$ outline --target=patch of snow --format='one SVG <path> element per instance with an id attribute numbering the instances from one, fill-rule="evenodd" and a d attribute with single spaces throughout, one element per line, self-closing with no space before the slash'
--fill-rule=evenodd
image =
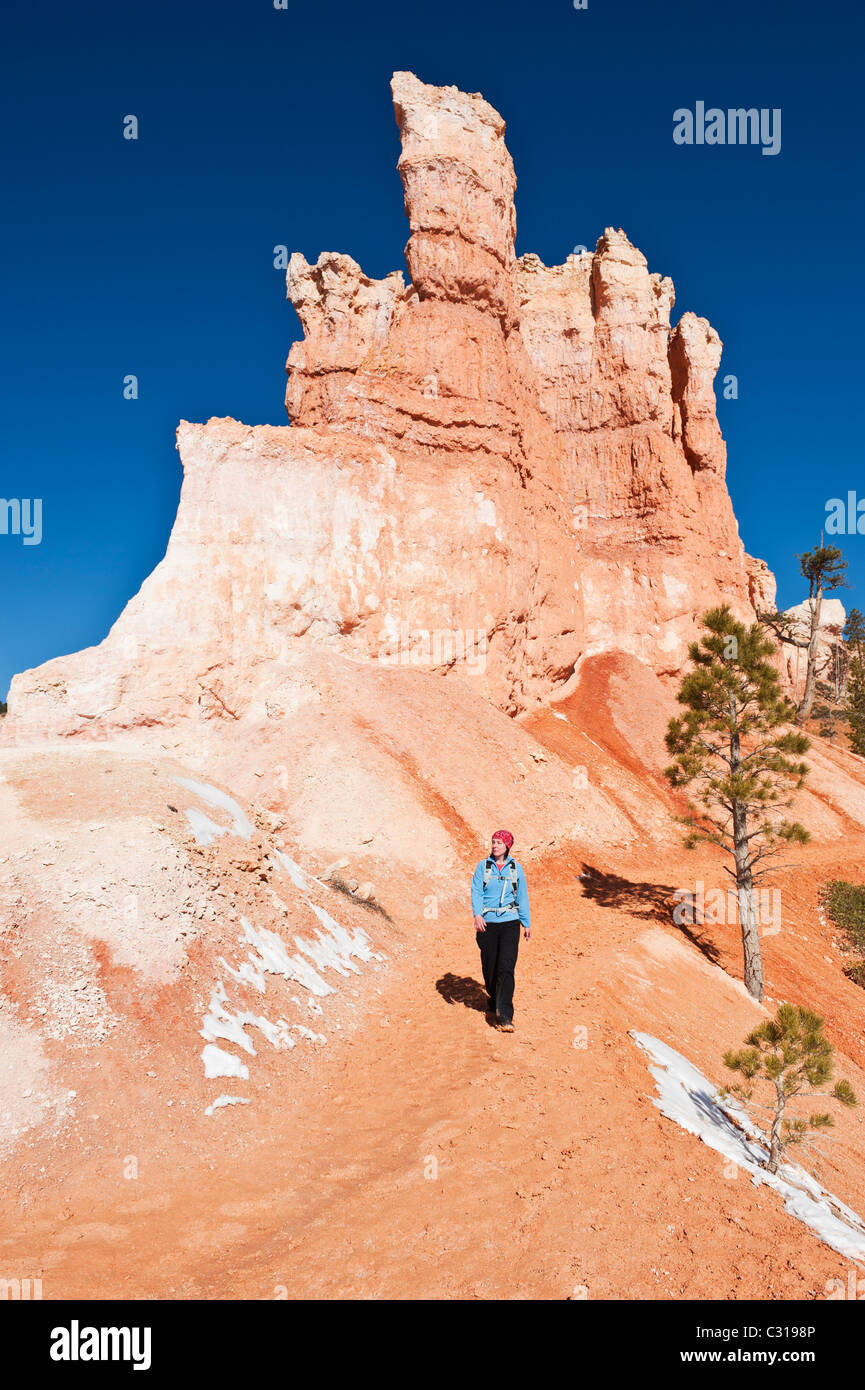
<path id="1" fill-rule="evenodd" d="M 213 1042 L 219 1038 L 236 1043 L 251 1055 L 256 1055 L 255 1048 L 246 1034 L 240 1016 L 233 1015 L 225 1006 L 227 999 L 224 987 L 220 982 L 211 997 L 210 1012 L 204 1017 L 201 1035 L 206 1041 Z"/>
<path id="2" fill-rule="evenodd" d="M 274 1048 L 293 1048 L 296 1044 L 290 1035 L 290 1024 L 282 1017 L 274 1023 L 264 1017 L 247 1012 L 240 1016 L 251 1026 L 257 1027 Z"/>
<path id="3" fill-rule="evenodd" d="M 204 1017 L 201 1035 L 208 1043 L 220 1038 L 236 1043 L 253 1056 L 257 1055 L 255 1047 L 245 1031 L 247 1027 L 256 1027 L 273 1047 L 294 1047 L 294 1041 L 290 1035 L 288 1023 L 282 1018 L 275 1023 L 247 1009 L 234 1014 L 226 1007 L 228 1002 L 224 986 L 220 981 L 211 997 L 210 1012 Z"/>
<path id="4" fill-rule="evenodd" d="M 228 833 L 228 827 L 220 826 L 209 818 L 206 814 L 193 806 L 184 811 L 197 845 L 209 846 L 219 837 Z"/>
<path id="5" fill-rule="evenodd" d="M 234 1077 L 245 1080 L 249 1080 L 249 1072 L 247 1067 L 235 1056 L 208 1042 L 201 1054 L 205 1067 L 205 1075 L 207 1079 L 223 1076 Z"/>
<path id="6" fill-rule="evenodd" d="M 210 806 L 225 811 L 232 819 L 231 832 L 245 839 L 249 839 L 254 831 L 254 827 L 238 803 L 226 793 L 208 784 L 187 778 L 175 777 L 175 781 L 193 793 Z M 220 829 L 219 833 L 226 833 L 225 829 Z M 187 817 L 191 816 L 188 810 Z"/>
<path id="7" fill-rule="evenodd" d="M 205 1115 L 212 1116 L 216 1110 L 230 1105 L 243 1104 L 247 1105 L 251 1103 L 250 1099 L 222 1094 L 212 1104 L 205 1109 Z"/>
<path id="8" fill-rule="evenodd" d="M 250 961 L 243 962 L 236 970 L 228 964 L 221 956 L 219 962 L 230 976 L 231 975 L 238 983 L 252 986 L 260 993 L 266 993 L 266 983 L 264 975 L 254 967 Z"/>
<path id="9" fill-rule="evenodd" d="M 273 848 L 271 861 L 278 872 L 285 870 L 321 924 L 313 939 L 294 935 L 297 952 L 291 956 L 281 934 L 254 926 L 243 916 L 241 947 L 247 946 L 247 958 L 234 966 L 221 956 L 218 963 L 237 984 L 255 989 L 261 995 L 267 994 L 267 975 L 278 975 L 303 987 L 311 997 L 290 996 L 295 1003 L 321 1015 L 323 1011 L 317 1000 L 336 991 L 319 973 L 329 969 L 344 977 L 359 973 L 355 960 L 366 962 L 387 960 L 373 949 L 369 936 L 362 928 L 346 929 L 308 895 L 307 889 L 321 884 L 285 853 Z M 236 1010 L 229 1000 L 222 980 L 214 988 L 200 1034 L 207 1044 L 202 1053 L 206 1077 L 234 1076 L 249 1080 L 249 1071 L 239 1058 L 217 1046 L 221 1040 L 237 1045 L 252 1057 L 258 1053 L 246 1029 L 257 1028 L 274 1048 L 292 1048 L 297 1044 L 293 1033 L 314 1043 L 326 1043 L 327 1038 L 304 1024 L 289 1023 L 283 1016 L 274 1021 L 248 1010 Z M 198 843 L 207 845 L 223 834 L 234 833 L 248 839 L 254 829 L 236 801 L 212 786 L 179 776 L 173 779 L 211 805 L 228 812 L 232 827 L 220 826 L 198 808 L 185 811 Z M 205 1111 L 209 1115 L 224 1105 L 250 1102 L 224 1095 Z"/>
<path id="10" fill-rule="evenodd" d="M 294 1024 L 294 1028 L 301 1036 L 313 1041 L 319 1041 L 323 1043 L 327 1042 L 326 1036 L 316 1033 L 305 1025 L 301 1024 Z"/>
<path id="11" fill-rule="evenodd" d="M 282 851 L 274 850 L 275 857 L 279 864 L 287 870 L 295 885 L 302 890 L 306 888 L 315 880 L 293 860 Z"/>
<path id="12" fill-rule="evenodd" d="M 324 909 L 308 900 L 311 908 L 327 930 L 329 937 L 319 931 L 315 943 L 305 942 L 295 936 L 295 944 L 315 961 L 319 968 L 324 969 L 329 966 L 344 976 L 350 971 L 359 973 L 357 967 L 350 958 L 355 956 L 364 961 L 369 961 L 373 957 L 369 937 L 360 927 L 351 932 L 337 923 Z"/>
<path id="13" fill-rule="evenodd" d="M 333 992 L 333 986 L 325 982 L 301 955 L 289 956 L 282 938 L 265 928 L 255 929 L 246 918 L 241 918 L 247 941 L 257 950 L 255 957 L 250 952 L 250 959 L 254 967 L 260 971 L 281 975 L 302 985 L 320 997 Z"/>
<path id="14" fill-rule="evenodd" d="M 797 1165 L 782 1164 L 778 1174 L 770 1174 L 763 1165 L 769 1155 L 765 1138 L 740 1105 L 720 1099 L 718 1089 L 677 1051 L 650 1035 L 631 1030 L 630 1035 L 656 1065 L 648 1067 L 658 1086 L 658 1096 L 652 1102 L 663 1114 L 750 1173 L 754 1185 L 765 1184 L 780 1193 L 788 1212 L 808 1226 L 822 1241 L 842 1255 L 857 1262 L 865 1262 L 865 1225 L 856 1213 L 827 1191 L 810 1175 Z"/>

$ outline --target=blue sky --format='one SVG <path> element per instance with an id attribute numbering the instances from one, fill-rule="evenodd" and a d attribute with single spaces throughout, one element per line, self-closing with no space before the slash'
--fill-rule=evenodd
<path id="1" fill-rule="evenodd" d="M 577 243 L 592 247 L 606 225 L 620 226 L 677 288 L 674 318 L 688 308 L 710 319 L 726 345 L 720 374 L 735 373 L 740 397 L 718 403 L 729 455 L 728 480 L 746 548 L 769 561 L 785 607 L 804 596 L 795 555 L 817 543 L 828 498 L 865 490 L 860 420 L 863 353 L 861 10 L 857 4 L 730 0 L 720 7 L 683 0 L 591 0 L 581 12 L 568 3 L 318 4 L 275 9 L 271 0 L 71 5 L 50 1 L 6 7 L 0 100 L 6 155 L 6 215 L 2 222 L 4 443 L 0 496 L 43 499 L 42 544 L 0 534 L 0 695 L 15 671 L 99 641 L 164 552 L 182 480 L 173 437 L 178 420 L 230 415 L 249 423 L 284 423 L 284 360 L 300 329 L 272 255 L 277 243 L 315 259 L 322 250 L 348 251 L 374 277 L 402 267 L 407 232 L 396 165 L 399 149 L 388 84 L 393 69 L 410 68 L 424 81 L 480 91 L 504 114 L 517 173 L 518 250 L 560 263 Z M 672 112 L 700 101 L 708 106 L 781 108 L 782 150 L 765 157 L 758 147 L 676 146 Z M 865 535 L 842 538 L 854 591 L 839 596 L 865 609 Z M 139 140 L 122 139 L 123 116 L 138 115 Z M 123 400 L 123 378 L 139 378 L 139 399 Z"/>

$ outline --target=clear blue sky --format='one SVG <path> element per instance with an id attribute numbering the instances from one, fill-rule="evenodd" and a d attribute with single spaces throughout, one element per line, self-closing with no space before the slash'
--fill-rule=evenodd
<path id="1" fill-rule="evenodd" d="M 178 420 L 230 415 L 249 423 L 284 423 L 284 359 L 299 327 L 271 251 L 279 243 L 315 259 L 323 249 L 350 252 L 373 277 L 401 267 L 407 232 L 396 165 L 399 149 L 388 84 L 392 70 L 408 68 L 425 81 L 481 92 L 504 114 L 517 172 L 518 249 L 560 263 L 576 243 L 591 246 L 606 225 L 620 226 L 678 289 L 674 319 L 687 308 L 709 318 L 726 344 L 721 372 L 738 376 L 739 400 L 718 402 L 729 453 L 728 479 L 743 539 L 778 574 L 782 607 L 804 596 L 794 555 L 817 542 L 828 497 L 865 490 L 861 429 L 863 334 L 861 6 L 853 0 L 731 0 L 713 7 L 688 0 L 591 0 L 582 12 L 569 1 L 389 3 L 273 6 L 272 0 L 31 3 L 6 5 L 0 100 L 6 161 L 2 228 L 4 444 L 0 496 L 43 498 L 43 541 L 36 547 L 0 534 L 0 695 L 14 672 L 99 641 L 164 552 L 182 480 L 173 437 Z M 676 146 L 672 112 L 700 101 L 709 106 L 782 108 L 781 153 L 764 157 L 758 147 Z M 855 591 L 838 596 L 865 609 L 865 535 L 842 539 Z M 139 140 L 121 138 L 126 114 L 140 118 Z M 121 397 L 126 373 L 139 377 L 139 400 Z"/>

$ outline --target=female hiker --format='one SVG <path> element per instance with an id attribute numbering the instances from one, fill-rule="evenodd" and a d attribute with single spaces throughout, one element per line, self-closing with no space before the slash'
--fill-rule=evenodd
<path id="1" fill-rule="evenodd" d="M 490 857 L 479 862 L 474 872 L 471 885 L 471 902 L 477 941 L 480 949 L 484 983 L 490 998 L 490 1012 L 496 1012 L 501 1031 L 514 1032 L 513 1013 L 514 972 L 518 954 L 520 928 L 522 924 L 526 941 L 530 939 L 530 915 L 526 877 L 522 865 L 511 857 L 510 850 L 515 838 L 509 831 L 501 830 L 493 833 Z"/>

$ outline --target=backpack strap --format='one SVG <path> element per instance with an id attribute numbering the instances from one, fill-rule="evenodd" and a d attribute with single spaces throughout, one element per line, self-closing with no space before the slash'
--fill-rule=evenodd
<path id="1" fill-rule="evenodd" d="M 511 858 L 508 865 L 509 872 L 508 877 L 513 890 L 514 898 L 514 902 L 513 906 L 516 907 L 518 895 L 518 876 L 516 862 Z M 483 881 L 484 889 L 488 885 L 493 871 L 493 860 L 488 858 L 485 862 Z M 495 911 L 501 911 L 505 909 L 500 908 Z M 501 897 L 504 898 L 504 890 Z"/>

